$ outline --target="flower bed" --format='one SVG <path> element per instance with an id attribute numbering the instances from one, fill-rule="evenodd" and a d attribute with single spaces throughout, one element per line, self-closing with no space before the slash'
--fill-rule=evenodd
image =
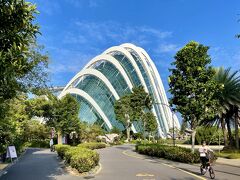
<path id="1" fill-rule="evenodd" d="M 142 154 L 159 157 L 175 161 L 187 163 L 198 163 L 200 162 L 199 153 L 197 152 L 193 153 L 192 154 L 190 149 L 183 148 L 181 147 L 164 145 L 160 144 L 137 144 L 136 147 L 136 151 Z"/>

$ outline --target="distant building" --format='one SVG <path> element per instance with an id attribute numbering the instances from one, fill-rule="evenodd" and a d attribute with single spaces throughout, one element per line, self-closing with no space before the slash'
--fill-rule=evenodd
<path id="1" fill-rule="evenodd" d="M 115 46 L 108 49 L 98 56 L 89 61 L 85 67 L 70 80 L 59 96 L 60 98 L 67 94 L 72 94 L 76 97 L 80 105 L 80 110 L 79 115 L 81 120 L 91 123 L 97 123 L 103 126 L 107 130 L 111 130 L 114 126 L 122 130 L 124 127 L 116 118 L 114 111 L 114 102 L 124 95 L 131 92 L 132 88 L 135 86 L 143 86 L 146 92 L 150 94 L 157 103 L 153 104 L 152 112 L 153 112 L 157 119 L 158 127 L 158 133 L 160 137 L 167 137 L 170 128 L 172 128 L 174 119 L 174 126 L 180 128 L 179 122 L 176 116 L 172 114 L 168 106 L 168 102 L 164 88 L 159 74 L 155 65 L 145 50 L 132 44 L 127 43 L 119 46 Z M 137 132 L 139 128 L 136 124 L 132 126 L 133 132 Z"/>
<path id="2" fill-rule="evenodd" d="M 63 91 L 64 87 L 62 86 L 57 86 L 49 88 L 50 92 L 52 92 L 55 96 L 59 96 L 62 91 Z"/>

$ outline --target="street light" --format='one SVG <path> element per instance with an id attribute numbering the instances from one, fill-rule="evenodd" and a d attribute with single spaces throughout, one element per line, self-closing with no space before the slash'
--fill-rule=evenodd
<path id="1" fill-rule="evenodd" d="M 173 146 L 175 146 L 175 140 L 174 135 L 175 137 L 175 131 L 174 133 L 175 129 L 174 125 L 175 127 L 174 122 L 174 114 L 175 114 L 174 110 L 172 110 L 170 106 L 168 104 L 157 102 L 152 103 L 154 104 L 158 104 L 167 106 L 170 110 L 172 114 L 172 118 L 173 130 L 172 139 L 173 137 Z"/>

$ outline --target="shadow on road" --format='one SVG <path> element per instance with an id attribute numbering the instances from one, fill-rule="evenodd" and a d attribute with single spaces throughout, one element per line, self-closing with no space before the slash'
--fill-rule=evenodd
<path id="1" fill-rule="evenodd" d="M 32 180 L 36 179 L 41 180 L 56 179 L 53 177 L 60 176 L 64 174 L 65 174 L 62 168 L 60 168 L 64 165 L 57 159 L 57 157 L 56 153 L 52 153 L 49 149 L 28 149 L 24 156 L 15 164 L 9 169 L 8 168 L 7 174 L 6 174 L 1 177 L 1 180 L 15 180 L 17 179 Z"/>

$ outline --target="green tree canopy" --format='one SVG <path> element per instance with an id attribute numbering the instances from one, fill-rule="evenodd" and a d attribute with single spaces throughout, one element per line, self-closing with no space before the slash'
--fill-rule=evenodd
<path id="1" fill-rule="evenodd" d="M 145 130 L 150 134 L 152 134 L 152 135 L 157 132 L 157 126 L 158 126 L 156 118 L 152 112 L 146 112 L 143 116 L 144 122 L 146 122 Z"/>
<path id="2" fill-rule="evenodd" d="M 36 45 L 36 37 L 39 32 L 39 27 L 34 21 L 37 13 L 35 5 L 32 4 L 23 0 L 0 0 L 0 78 L 0 104 L 6 100 L 15 97 L 18 92 L 26 91 L 32 88 L 42 86 L 45 82 L 47 73 L 43 71 L 47 67 L 48 61 L 47 55 L 42 55 L 42 48 Z"/>
<path id="3" fill-rule="evenodd" d="M 183 120 L 189 122 L 192 130 L 192 150 L 194 150 L 194 144 L 195 138 L 196 128 L 201 120 L 210 117 L 214 117 L 215 113 L 215 107 L 216 102 L 212 99 L 217 88 L 217 85 L 213 78 L 214 76 L 214 70 L 210 65 L 211 59 L 207 52 L 208 52 L 209 47 L 203 45 L 196 42 L 191 41 L 185 46 L 180 50 L 179 50 L 175 56 L 175 60 L 172 64 L 174 67 L 170 70 L 171 74 L 169 78 L 170 80 L 169 84 L 170 88 L 170 92 L 172 96 L 170 103 L 177 111 L 181 113 Z"/>
<path id="4" fill-rule="evenodd" d="M 150 114 L 145 114 L 148 112 L 152 109 L 152 100 L 149 94 L 145 92 L 144 88 L 141 86 L 138 87 L 133 88 L 131 93 L 126 95 L 122 97 L 117 101 L 115 102 L 115 106 L 114 106 L 117 119 L 123 123 L 127 130 L 127 138 L 129 139 L 130 128 L 133 122 L 136 121 L 142 121 L 142 122 L 144 126 L 144 132 L 147 121 L 146 117 Z"/>
<path id="5" fill-rule="evenodd" d="M 78 115 L 80 107 L 77 101 L 72 95 L 68 94 L 60 99 L 51 94 L 46 95 L 48 96 L 41 96 L 37 98 L 29 100 L 27 104 L 28 104 L 28 108 L 30 116 L 34 116 L 43 117 L 49 127 L 53 127 L 61 134 L 68 134 L 74 131 L 78 132 L 80 129 L 80 121 Z"/>

